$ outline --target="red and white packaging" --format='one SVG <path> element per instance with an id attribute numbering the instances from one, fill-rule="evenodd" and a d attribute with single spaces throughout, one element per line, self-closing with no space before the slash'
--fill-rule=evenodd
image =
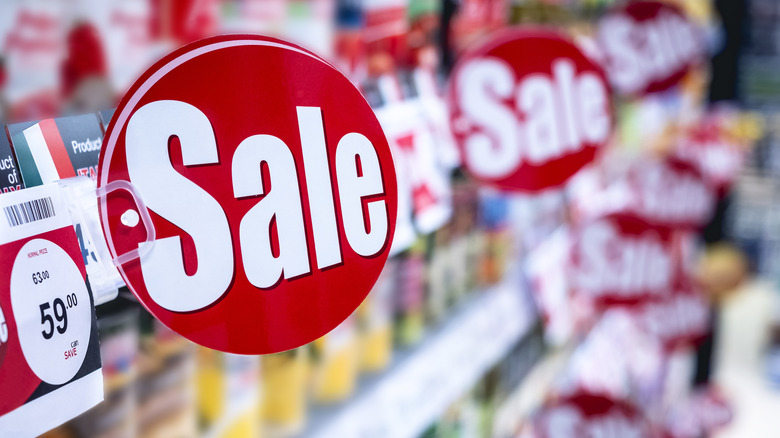
<path id="1" fill-rule="evenodd" d="M 220 5 L 219 0 L 180 0 L 176 1 L 156 0 L 150 0 L 152 7 L 152 15 L 151 30 L 154 38 L 172 42 L 175 45 L 186 44 L 215 34 L 219 31 Z"/>
<path id="2" fill-rule="evenodd" d="M 560 186 L 594 158 L 610 137 L 613 124 L 613 112 L 608 84 L 602 70 L 571 41 L 555 31 L 536 28 L 514 30 L 498 33 L 487 42 L 462 56 L 452 73 L 447 96 L 452 127 L 466 169 L 478 182 L 509 190 L 533 192 Z"/>
<path id="3" fill-rule="evenodd" d="M 463 0 L 458 3 L 457 14 L 453 17 L 451 35 L 453 39 L 455 51 L 460 52 L 492 31 L 504 26 L 509 15 L 509 2 L 506 0 Z"/>
<path id="4" fill-rule="evenodd" d="M 68 3 L 44 0 L 8 0 L 0 3 L 0 39 L 7 78 L 4 89 L 14 117 L 18 120 L 35 120 L 56 115 L 59 105 L 60 73 L 59 67 L 66 53 L 67 20 L 62 19 L 68 16 Z"/>
<path id="5" fill-rule="evenodd" d="M 443 97 L 439 92 L 434 73 L 422 68 L 418 68 L 413 71 L 414 85 L 417 91 L 421 114 L 425 119 L 428 126 L 433 135 L 437 159 L 443 169 L 452 170 L 458 167 L 461 163 L 460 154 L 450 127 L 447 107 Z"/>
<path id="6" fill-rule="evenodd" d="M 649 94 L 664 91 L 678 84 L 689 70 L 705 60 L 706 50 L 703 32 L 690 21 L 679 8 L 666 2 L 656 1 L 634 1 L 624 3 L 607 13 L 599 22 L 598 37 L 605 63 L 604 67 L 611 82 L 617 92 L 623 95 L 640 97 Z"/>
<path id="7" fill-rule="evenodd" d="M 622 213 L 615 213 L 583 223 L 575 229 L 572 256 L 572 269 L 571 276 L 576 292 L 592 298 L 596 302 L 602 305 L 631 304 L 647 299 L 663 297 L 671 293 L 678 277 L 679 255 L 675 245 L 676 241 L 673 230 L 666 227 L 654 226 L 630 214 Z"/>
<path id="8" fill-rule="evenodd" d="M 79 13 L 87 17 L 96 27 L 100 33 L 110 79 L 115 92 L 122 92 L 128 89 L 132 83 L 154 59 L 155 53 L 152 40 L 151 29 L 153 9 L 151 0 L 128 0 L 119 2 L 96 0 L 79 0 Z"/>
<path id="9" fill-rule="evenodd" d="M 585 392 L 579 392 L 551 402 L 544 406 L 533 418 L 534 438 L 587 438 L 591 437 L 606 438 L 651 438 L 656 436 L 650 424 L 640 409 L 627 401 Z"/>
<path id="10" fill-rule="evenodd" d="M 70 216 L 58 184 L 48 184 L 0 195 L 0 278 L 4 279 L 0 284 L 0 393 L 0 436 L 37 436 L 88 410 L 103 400 L 103 384 L 97 327 L 92 296 L 86 284 L 86 270 Z"/>
<path id="11" fill-rule="evenodd" d="M 442 166 L 438 158 L 436 142 L 431 127 L 426 121 L 419 98 L 403 98 L 399 83 L 395 77 L 387 75 L 378 78 L 377 85 L 384 102 L 383 106 L 375 112 L 388 138 L 396 165 L 402 168 L 411 191 L 411 204 L 415 229 L 422 234 L 428 234 L 446 224 L 452 214 L 452 195 L 449 170 Z"/>
<path id="12" fill-rule="evenodd" d="M 361 2 L 364 13 L 364 23 L 363 37 L 369 44 L 384 40 L 397 40 L 408 31 L 407 13 L 409 0 L 364 0 Z"/>
<path id="13" fill-rule="evenodd" d="M 376 116 L 357 89 L 331 65 L 310 52 L 280 40 L 250 35 L 231 35 L 205 39 L 182 48 L 163 58 L 143 75 L 123 98 L 108 128 L 99 162 L 98 190 L 108 192 L 99 202 L 102 224 L 110 251 L 125 281 L 142 304 L 164 324 L 190 340 L 213 349 L 242 354 L 263 354 L 288 350 L 320 338 L 348 317 L 371 290 L 387 259 L 394 231 L 397 207 L 396 177 L 391 152 Z"/>

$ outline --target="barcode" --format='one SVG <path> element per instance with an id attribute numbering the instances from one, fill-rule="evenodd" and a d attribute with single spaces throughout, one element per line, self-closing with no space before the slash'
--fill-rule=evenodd
<path id="1" fill-rule="evenodd" d="M 10 227 L 13 227 L 44 219 L 55 216 L 54 206 L 51 197 L 45 197 L 9 206 L 3 207 L 4 212 Z"/>

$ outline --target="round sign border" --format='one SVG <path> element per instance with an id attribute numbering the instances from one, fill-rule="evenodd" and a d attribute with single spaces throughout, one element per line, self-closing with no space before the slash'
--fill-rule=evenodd
<path id="1" fill-rule="evenodd" d="M 454 80 L 456 74 L 463 66 L 463 60 L 480 56 L 500 46 L 522 38 L 544 38 L 568 44 L 577 49 L 580 53 L 591 65 L 595 73 L 599 76 L 605 89 L 607 97 L 607 107 L 609 111 L 609 133 L 602 145 L 594 150 L 593 159 L 584 164 L 558 184 L 545 186 L 541 188 L 532 189 L 511 187 L 495 180 L 487 180 L 473 175 L 469 169 L 468 165 L 463 164 L 469 177 L 484 185 L 503 191 L 530 194 L 537 194 L 559 189 L 564 186 L 578 172 L 588 165 L 598 160 L 600 156 L 614 139 L 616 134 L 615 130 L 617 121 L 616 112 L 615 93 L 606 71 L 601 63 L 579 45 L 574 38 L 558 29 L 541 25 L 524 25 L 509 27 L 478 39 L 462 52 L 455 64 L 452 68 L 445 89 L 445 99 L 448 103 L 448 119 L 451 127 L 454 110 L 452 104 L 456 87 Z M 462 146 L 456 137 L 456 146 L 462 155 Z M 525 164 L 521 160 L 520 167 Z"/>
<path id="2" fill-rule="evenodd" d="M 108 222 L 108 210 L 107 193 L 112 190 L 106 190 L 109 184 L 109 169 L 119 134 L 127 123 L 131 114 L 137 109 L 138 103 L 157 82 L 167 74 L 188 61 L 220 49 L 247 46 L 269 47 L 290 50 L 296 53 L 307 56 L 327 66 L 351 84 L 353 83 L 335 66 L 307 49 L 280 39 L 258 34 L 234 33 L 210 37 L 187 44 L 171 52 L 149 66 L 124 94 L 119 103 L 115 112 L 106 128 L 98 168 L 98 206 L 100 223 L 109 250 L 109 254 L 114 262 L 124 255 L 117 254 Z M 271 354 L 297 348 L 315 340 L 314 338 L 298 345 L 290 347 L 286 350 L 270 349 L 260 352 L 252 352 L 229 350 L 224 351 L 239 354 Z M 389 228 L 385 244 L 382 250 L 388 257 L 395 228 L 394 222 Z M 124 281 L 128 278 L 122 262 L 115 265 Z M 163 325 L 192 342 L 195 342 L 161 320 Z M 143 300 L 136 299 L 151 315 L 155 315 Z M 335 328 L 350 316 L 351 312 L 329 329 Z M 364 96 L 359 92 L 367 108 L 371 108 Z M 388 211 L 388 216 L 392 222 L 396 214 Z M 361 303 L 370 292 L 372 287 L 364 292 Z M 391 180 L 395 183 L 395 172 L 392 168 Z M 137 296 L 131 285 L 127 284 L 128 288 Z M 194 313 L 192 312 L 171 312 L 175 313 Z M 374 258 L 382 254 L 378 254 L 369 258 Z M 386 143 L 387 139 L 381 131 Z M 118 125 L 120 129 L 114 129 Z"/>
<path id="3" fill-rule="evenodd" d="M 707 55 L 706 38 L 696 24 L 689 16 L 684 9 L 672 3 L 656 0 L 634 0 L 626 2 L 619 3 L 612 6 L 599 18 L 596 24 L 597 32 L 595 39 L 604 58 L 602 68 L 606 74 L 607 79 L 611 88 L 615 94 L 625 99 L 634 100 L 640 100 L 650 97 L 661 96 L 680 86 L 689 73 L 707 63 Z M 629 9 L 635 9 L 644 6 L 660 6 L 656 14 L 662 9 L 673 12 L 684 20 L 695 30 L 699 30 L 695 43 L 701 48 L 701 53 L 696 57 L 687 61 L 682 70 L 677 71 L 660 81 L 647 82 L 643 87 L 633 91 L 624 91 L 615 86 L 608 72 L 609 56 L 603 48 L 603 44 L 598 33 L 598 29 L 609 16 L 622 14 L 631 18 L 635 25 L 639 23 L 633 15 L 629 13 Z"/>

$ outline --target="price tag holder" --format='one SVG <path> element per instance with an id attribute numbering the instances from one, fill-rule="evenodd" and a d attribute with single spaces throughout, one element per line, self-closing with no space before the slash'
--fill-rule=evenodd
<path id="1" fill-rule="evenodd" d="M 97 329 L 92 295 L 86 283 L 86 271 L 70 216 L 58 185 L 48 184 L 0 196 L 0 278 L 6 279 L 0 283 L 0 394 L 0 436 L 34 436 L 53 428 L 93 407 L 103 399 L 103 388 Z"/>

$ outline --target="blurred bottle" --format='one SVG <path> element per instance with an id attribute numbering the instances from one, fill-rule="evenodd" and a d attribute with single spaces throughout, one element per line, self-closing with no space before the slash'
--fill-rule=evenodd
<path id="1" fill-rule="evenodd" d="M 303 428 L 306 420 L 307 410 L 307 385 L 309 374 L 309 346 L 304 346 L 296 349 L 263 357 L 261 370 L 263 393 L 261 407 L 261 415 L 264 425 L 264 435 L 270 438 L 278 438 L 296 436 Z"/>
<path id="2" fill-rule="evenodd" d="M 450 297 L 452 293 L 455 267 L 452 262 L 451 251 L 451 245 L 454 229 L 450 223 L 427 236 L 429 242 L 428 251 L 426 306 L 426 317 L 433 325 L 445 316 L 450 305 Z"/>
<path id="3" fill-rule="evenodd" d="M 138 347 L 139 313 L 134 304 L 125 300 L 119 299 L 97 308 L 98 330 L 100 337 L 100 351 L 104 381 L 104 401 L 92 409 L 63 425 L 43 435 L 48 438 L 134 438 L 138 436 L 137 423 L 137 405 Z"/>
<path id="4" fill-rule="evenodd" d="M 67 37 L 67 57 L 61 65 L 61 93 L 63 101 L 62 114 L 82 114 L 112 108 L 115 104 L 115 93 L 111 85 L 108 75 L 108 66 L 106 56 L 100 35 L 96 27 L 89 22 L 83 21 L 75 24 L 71 29 Z"/>
<path id="5" fill-rule="evenodd" d="M 362 371 L 371 372 L 380 371 L 388 366 L 392 358 L 393 344 L 393 316 L 392 295 L 395 289 L 396 272 L 396 263 L 394 259 L 389 259 L 372 290 L 362 304 L 357 309 L 356 314 L 360 344 L 360 367 Z"/>
<path id="6" fill-rule="evenodd" d="M 358 375 L 359 359 L 355 315 L 349 317 L 329 333 L 311 343 L 313 355 L 312 384 L 312 398 L 315 403 L 326 404 L 338 402 L 346 399 L 354 392 Z"/>
<path id="7" fill-rule="evenodd" d="M 226 353 L 199 346 L 197 350 L 197 396 L 201 435 L 224 438 L 260 437 L 261 425 L 259 416 L 260 390 L 259 380 L 260 374 L 260 361 L 258 356 L 249 356 Z"/>
<path id="8" fill-rule="evenodd" d="M 195 436 L 197 432 L 197 409 L 195 397 L 195 361 L 193 344 L 164 326 L 144 310 L 141 314 L 140 336 L 138 394 L 138 429 L 140 438 L 187 437 Z"/>
<path id="9" fill-rule="evenodd" d="M 498 283 L 503 277 L 507 264 L 512 243 L 510 228 L 508 222 L 508 203 L 506 197 L 501 192 L 484 190 L 480 199 L 480 226 L 484 234 L 484 243 L 482 257 L 480 261 L 480 285 L 492 285 Z"/>
<path id="10" fill-rule="evenodd" d="M 428 254 L 426 308 L 428 319 L 433 323 L 446 316 L 450 309 L 464 299 L 475 287 L 475 242 L 473 235 L 476 225 L 476 190 L 474 186 L 462 179 L 454 181 L 453 192 L 453 215 L 447 224 L 428 236 Z"/>
<path id="11" fill-rule="evenodd" d="M 424 306 L 425 294 L 425 280 L 426 272 L 425 253 L 427 244 L 424 238 L 418 237 L 413 246 L 409 249 L 398 255 L 394 299 L 394 314 L 395 342 L 401 346 L 408 346 L 417 343 L 423 336 L 425 326 L 424 322 L 425 312 Z"/>

